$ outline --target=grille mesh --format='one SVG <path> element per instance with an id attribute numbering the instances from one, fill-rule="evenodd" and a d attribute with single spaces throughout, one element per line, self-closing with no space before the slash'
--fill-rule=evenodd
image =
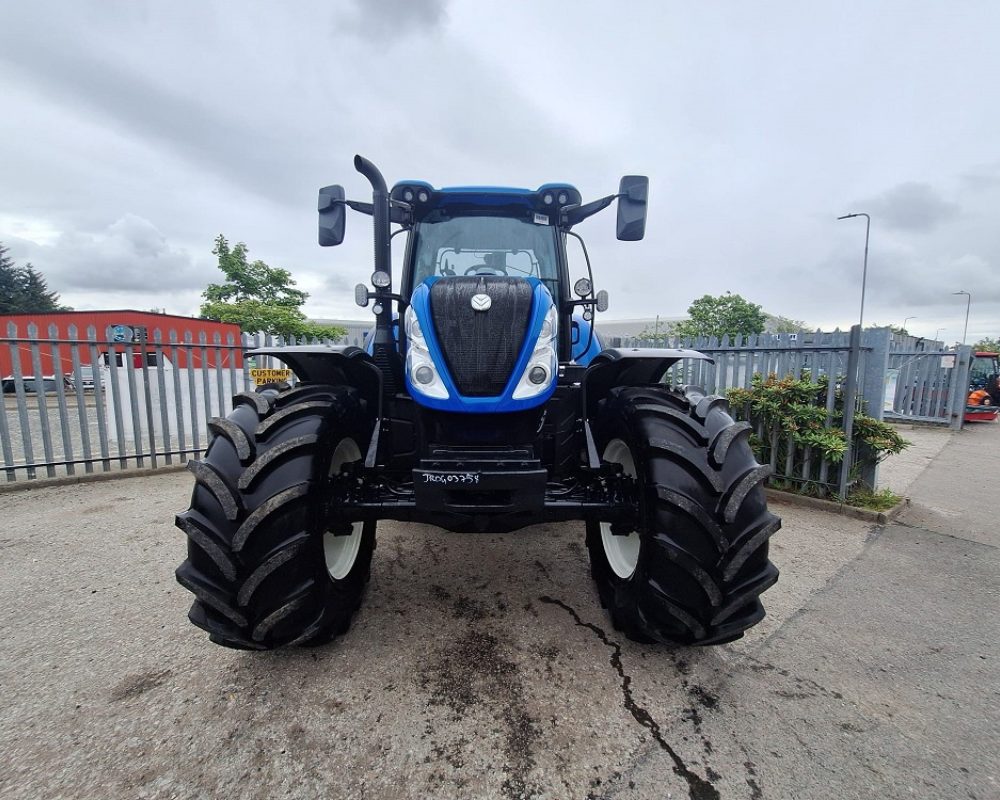
<path id="1" fill-rule="evenodd" d="M 450 277 L 436 281 L 430 289 L 431 312 L 435 329 L 447 366 L 460 393 L 468 397 L 499 396 L 507 384 L 526 335 L 532 303 L 532 285 L 525 279 L 489 276 Z M 471 300 L 474 294 L 487 294 L 492 299 L 491 307 L 485 312 L 473 310 Z"/>

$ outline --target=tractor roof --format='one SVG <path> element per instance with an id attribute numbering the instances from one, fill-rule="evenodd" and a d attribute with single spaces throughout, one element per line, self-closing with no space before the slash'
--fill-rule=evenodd
<path id="1" fill-rule="evenodd" d="M 513 187 L 483 186 L 466 186 L 435 188 L 424 181 L 401 181 L 394 186 L 391 192 L 392 199 L 407 203 L 412 207 L 414 219 L 418 221 L 437 211 L 450 215 L 486 213 L 506 215 L 519 215 L 531 211 L 548 216 L 553 215 L 566 206 L 577 205 L 582 201 L 579 191 L 568 183 L 547 183 L 535 190 Z"/>

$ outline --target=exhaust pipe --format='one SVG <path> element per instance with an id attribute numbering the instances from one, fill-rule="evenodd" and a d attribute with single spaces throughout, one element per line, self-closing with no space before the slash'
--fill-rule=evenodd
<path id="1" fill-rule="evenodd" d="M 370 183 L 373 191 L 374 267 L 375 271 L 382 271 L 391 274 L 390 239 L 389 195 L 385 180 L 378 168 L 370 161 L 357 154 L 354 159 L 354 165 L 357 171 L 365 177 Z"/>
<path id="2" fill-rule="evenodd" d="M 373 357 L 376 364 L 383 372 L 385 389 L 392 393 L 401 385 L 401 367 L 392 334 L 392 310 L 391 305 L 392 281 L 390 247 L 390 217 L 389 194 L 384 177 L 373 162 L 357 154 L 354 159 L 354 166 L 371 184 L 373 192 L 372 198 L 374 241 L 374 271 L 388 274 L 390 279 L 387 286 L 375 288 L 375 304 L 381 310 L 377 313 L 373 344 Z"/>

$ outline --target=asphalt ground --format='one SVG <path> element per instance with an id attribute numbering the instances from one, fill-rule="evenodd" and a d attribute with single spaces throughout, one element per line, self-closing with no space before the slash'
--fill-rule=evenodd
<path id="1" fill-rule="evenodd" d="M 581 524 L 541 526 L 506 535 L 462 535 L 417 525 L 382 524 L 366 601 L 349 634 L 322 648 L 262 654 L 218 649 L 184 619 L 191 598 L 172 578 L 184 554 L 184 537 L 172 524 L 173 513 L 186 507 L 192 480 L 185 472 L 0 494 L 0 798 L 520 798 L 1000 798 L 1000 623 L 1000 537 L 993 532 L 997 471 L 979 469 L 1000 448 L 1000 425 L 955 433 L 909 486 L 913 506 L 899 521 L 883 529 L 835 515 L 778 504 L 785 526 L 771 541 L 782 578 L 764 597 L 770 615 L 742 640 L 719 648 L 677 649 L 631 643 L 613 631 L 591 585 Z"/>

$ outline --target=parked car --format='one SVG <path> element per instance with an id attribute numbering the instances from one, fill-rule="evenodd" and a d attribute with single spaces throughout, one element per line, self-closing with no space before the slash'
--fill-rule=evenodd
<path id="1" fill-rule="evenodd" d="M 34 376 L 24 376 L 20 379 L 23 383 L 23 390 L 28 393 L 37 393 L 42 392 L 46 394 L 57 392 L 57 381 L 62 380 L 64 390 L 74 391 L 73 383 L 64 376 L 49 375 L 38 378 Z M 13 376 L 7 376 L 2 379 L 2 394 L 14 394 L 17 389 L 17 379 Z"/>
<path id="2" fill-rule="evenodd" d="M 70 385 L 75 387 L 77 391 L 93 391 L 99 381 L 103 387 L 102 371 L 101 367 L 97 365 L 88 364 L 80 366 L 80 380 L 77 384 L 75 372 L 66 372 L 65 377 Z"/>

